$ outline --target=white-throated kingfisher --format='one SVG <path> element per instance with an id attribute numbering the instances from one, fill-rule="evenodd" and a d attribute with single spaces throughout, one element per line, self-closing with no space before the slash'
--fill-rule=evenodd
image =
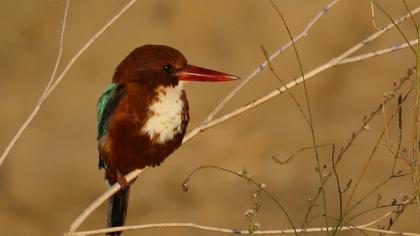
<path id="1" fill-rule="evenodd" d="M 208 81 L 217 82 L 235 80 L 239 77 L 187 64 L 184 56 L 177 50 L 168 46 L 156 45 L 145 45 L 135 49 L 120 63 L 116 69 L 111 83 L 106 89 L 97 103 L 97 136 L 99 156 L 99 168 L 105 168 L 105 180 L 111 185 L 118 182 L 121 186 L 121 190 L 111 197 L 108 207 L 108 216 L 107 222 L 109 227 L 120 226 L 124 225 L 125 218 L 127 213 L 129 189 L 130 185 L 124 176 L 135 169 L 140 169 L 150 166 L 158 166 L 169 155 L 181 145 L 189 120 L 189 107 L 186 94 L 183 88 L 184 81 Z M 114 236 L 120 235 L 121 232 L 109 233 Z"/>

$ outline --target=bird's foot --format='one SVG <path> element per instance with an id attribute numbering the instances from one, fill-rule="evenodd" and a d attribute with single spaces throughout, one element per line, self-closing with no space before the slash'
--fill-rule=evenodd
<path id="1" fill-rule="evenodd" d="M 117 177 L 117 181 L 123 190 L 127 188 L 129 186 L 129 182 L 127 180 L 124 175 L 123 176 L 119 170 L 116 171 Z"/>

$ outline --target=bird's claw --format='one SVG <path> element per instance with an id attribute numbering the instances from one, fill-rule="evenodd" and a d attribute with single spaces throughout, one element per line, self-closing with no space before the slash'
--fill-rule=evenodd
<path id="1" fill-rule="evenodd" d="M 127 188 L 129 186 L 129 182 L 127 180 L 124 175 L 123 176 L 119 170 L 116 171 L 117 177 L 117 181 L 123 190 Z"/>

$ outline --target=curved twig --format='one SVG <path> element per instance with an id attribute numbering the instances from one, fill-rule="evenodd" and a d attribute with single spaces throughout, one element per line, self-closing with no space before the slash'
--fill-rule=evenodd
<path id="1" fill-rule="evenodd" d="M 184 138 L 183 143 L 187 142 L 202 132 L 225 121 L 233 118 L 268 101 L 294 87 L 303 82 L 302 75 L 290 82 L 284 86 L 280 87 L 269 93 L 242 106 L 220 117 L 201 124 L 188 133 Z M 359 50 L 367 44 L 371 42 L 379 37 L 389 30 L 396 26 L 392 23 L 384 27 L 384 30 L 376 32 L 352 47 L 343 53 L 333 58 L 324 64 L 306 73 L 304 77 L 307 80 L 324 71 L 338 65 L 349 56 Z M 394 22 L 395 24 L 399 24 L 410 18 L 410 14 L 407 13 Z M 409 12 L 414 15 L 420 12 L 420 6 Z"/>
<path id="2" fill-rule="evenodd" d="M 0 167 L 4 161 L 17 141 L 38 113 L 41 107 L 45 101 L 60 83 L 69 70 L 82 54 L 103 34 L 120 16 L 134 4 L 138 0 L 131 0 L 110 20 L 96 33 L 87 41 L 84 45 L 72 58 L 68 63 L 63 70 L 55 80 L 53 76 L 51 76 L 50 82 L 45 90 L 41 96 L 37 104 L 31 113 L 18 130 L 17 132 L 5 149 L 0 157 Z M 62 57 L 60 56 L 57 60 L 58 60 Z M 55 75 L 55 72 L 52 73 Z M 55 63 L 58 64 L 59 62 Z"/>

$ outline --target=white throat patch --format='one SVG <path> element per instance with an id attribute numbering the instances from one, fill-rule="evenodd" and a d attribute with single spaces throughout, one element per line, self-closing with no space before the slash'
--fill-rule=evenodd
<path id="1" fill-rule="evenodd" d="M 168 140 L 172 139 L 175 135 L 181 132 L 182 114 L 184 103 L 181 98 L 182 93 L 183 89 L 183 85 L 181 82 L 175 87 L 164 87 L 162 86 L 157 88 L 158 97 L 149 107 L 149 112 L 148 110 L 149 117 L 147 121 L 140 131 L 148 135 L 150 139 L 155 140 L 159 143 L 163 143 Z"/>

